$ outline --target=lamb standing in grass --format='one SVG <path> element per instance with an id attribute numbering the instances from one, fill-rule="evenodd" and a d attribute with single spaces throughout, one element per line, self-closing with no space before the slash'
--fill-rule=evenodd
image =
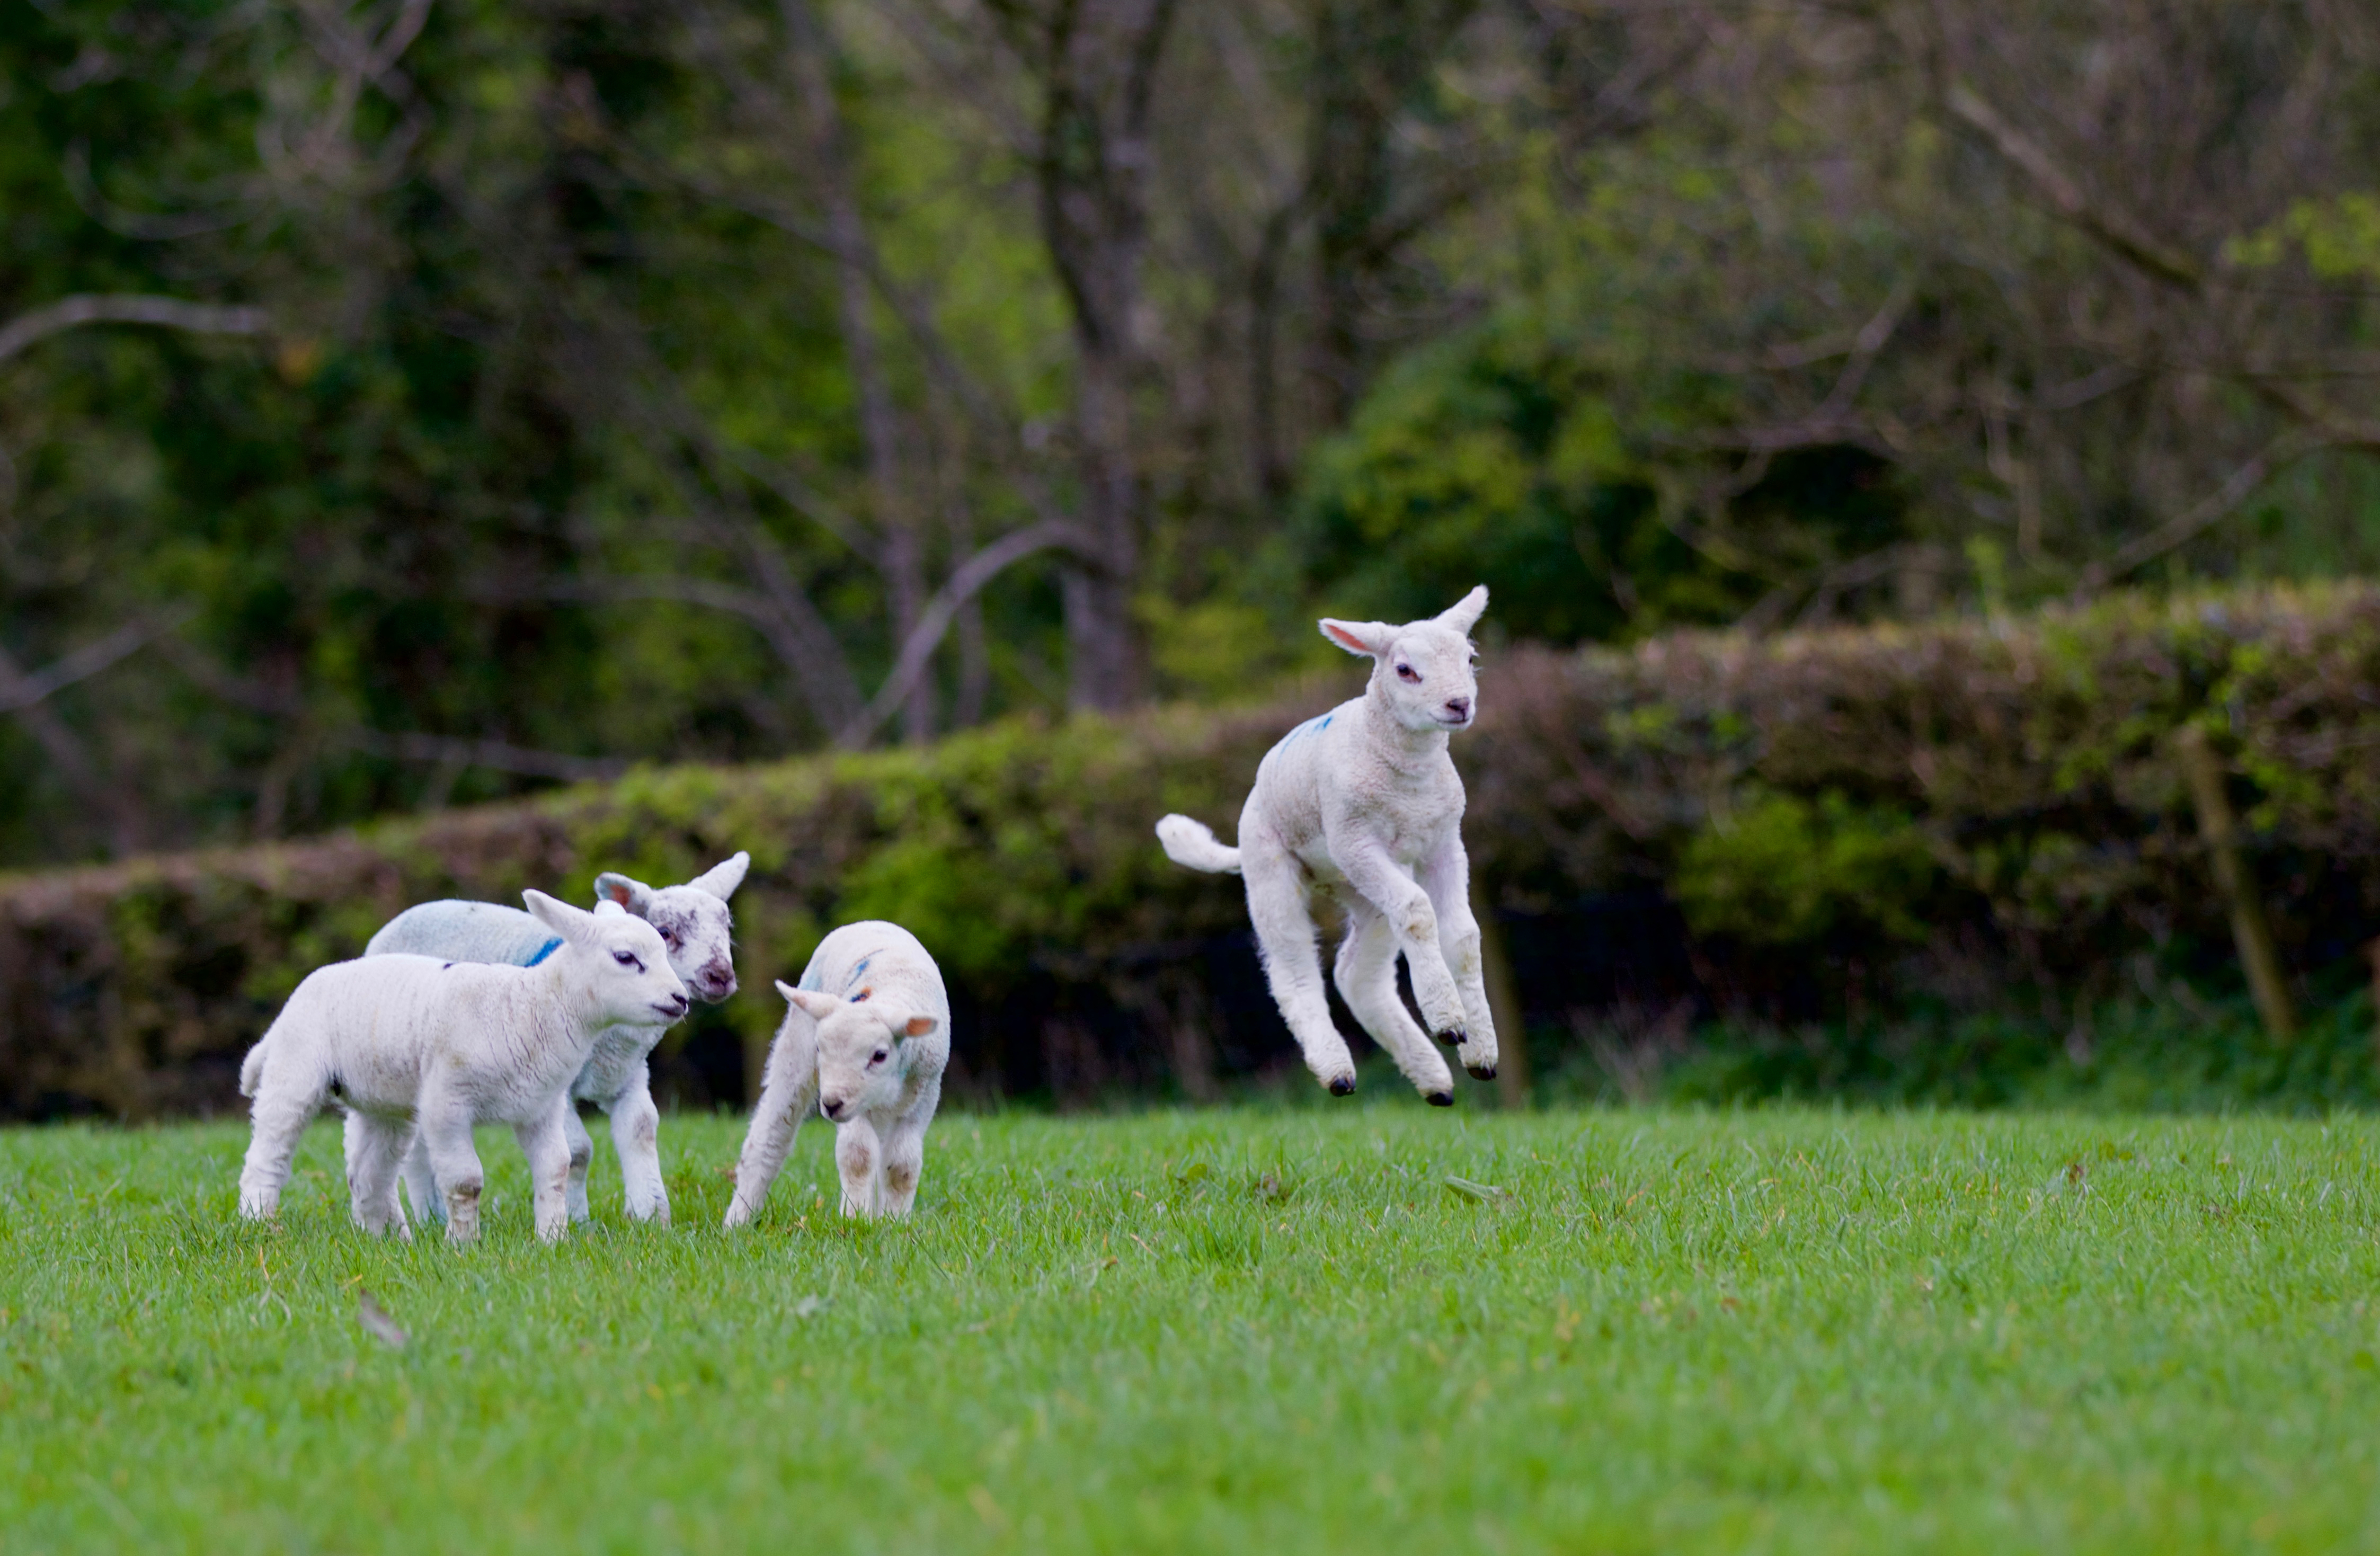
<path id="1" fill-rule="evenodd" d="M 530 912 L 564 943 L 533 968 L 391 954 L 328 966 L 307 977 L 241 1065 L 240 1090 L 252 1099 L 253 1133 L 240 1179 L 240 1213 L 250 1220 L 272 1218 L 303 1129 L 327 1101 L 348 1111 L 347 1173 L 354 1219 L 376 1234 L 394 1225 L 409 1236 L 396 1195 L 399 1167 L 419 1134 L 445 1192 L 449 1238 L 459 1244 L 476 1239 L 483 1176 L 471 1132 L 481 1122 L 511 1124 L 530 1163 L 536 1233 L 549 1242 L 566 1232 L 566 1091 L 603 1030 L 626 1022 L 675 1021 L 690 1003 L 654 927 L 613 906 L 593 915 L 531 890 L 523 894 Z"/>
<path id="2" fill-rule="evenodd" d="M 1499 1049 L 1484 988 L 1479 930 L 1468 902 L 1468 862 L 1459 833 L 1465 794 L 1449 752 L 1451 734 L 1474 722 L 1476 700 L 1475 656 L 1467 636 L 1488 604 L 1484 585 L 1436 618 L 1400 626 L 1322 620 L 1324 637 L 1375 663 L 1366 694 L 1295 728 L 1265 756 L 1241 816 L 1237 848 L 1223 846 L 1205 825 L 1175 813 L 1156 827 L 1168 856 L 1195 869 L 1242 873 L 1270 987 L 1312 1072 L 1336 1095 L 1354 1090 L 1353 1056 L 1328 1013 L 1310 900 L 1317 888 L 1333 894 L 1349 913 L 1333 979 L 1351 1011 L 1431 1104 L 1453 1102 L 1451 1073 L 1408 1014 L 1395 983 L 1395 957 L 1404 955 L 1423 1017 L 1479 1079 L 1495 1076 Z"/>
<path id="3" fill-rule="evenodd" d="M 762 1093 L 738 1161 L 735 1190 L 722 1224 L 729 1229 L 747 1223 L 764 1203 L 800 1124 L 816 1104 L 838 1127 L 835 1153 L 845 1216 L 906 1216 L 914 1204 L 921 1171 L 924 1135 L 935 1113 L 950 1051 L 948 998 L 936 963 L 912 934 L 889 921 L 861 921 L 834 930 L 817 948 L 796 988 L 776 983 L 790 1006 L 771 1048 Z"/>
<path id="4" fill-rule="evenodd" d="M 567 1202 L 573 1221 L 589 1219 L 587 1182 L 594 1148 L 574 1102 L 592 1100 L 607 1112 L 623 1175 L 625 1211 L 631 1219 L 669 1222 L 669 1209 L 658 1152 L 659 1111 L 650 1095 L 649 1056 L 668 1027 L 647 1019 L 613 1027 L 600 1036 L 586 1065 L 574 1081 L 565 1120 L 570 1155 Z M 599 903 L 608 901 L 651 923 L 662 935 L 673 971 L 705 1003 L 717 1003 L 736 992 L 729 900 L 747 872 L 749 854 L 742 852 L 682 885 L 654 889 L 620 873 L 605 872 L 595 882 Z M 455 960 L 534 966 L 560 944 L 550 930 L 528 913 L 492 904 L 446 899 L 417 906 L 397 916 L 372 937 L 365 954 L 407 953 Z M 405 1185 L 417 1217 L 443 1214 L 426 1145 L 419 1142 L 405 1164 Z"/>

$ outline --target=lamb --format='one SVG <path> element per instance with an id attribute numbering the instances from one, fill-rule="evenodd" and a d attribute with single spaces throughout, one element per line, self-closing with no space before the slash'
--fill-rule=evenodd
<path id="1" fill-rule="evenodd" d="M 776 982 L 790 1006 L 771 1051 L 762 1093 L 738 1161 L 735 1189 L 722 1225 L 729 1230 L 746 1223 L 760 1210 L 802 1121 L 817 1104 L 838 1127 L 835 1155 L 842 1185 L 842 1212 L 849 1217 L 906 1216 L 914 1205 L 923 1161 L 923 1138 L 938 1105 L 950 1050 L 950 1008 L 942 979 L 930 954 L 907 930 L 886 921 L 860 921 L 839 928 L 820 943 L 795 988 Z"/>
<path id="2" fill-rule="evenodd" d="M 347 1167 L 353 1218 L 374 1234 L 395 1227 L 410 1237 L 397 1197 L 398 1169 L 419 1134 L 445 1192 L 449 1240 L 461 1245 L 477 1239 L 483 1174 L 471 1133 L 478 1123 L 509 1123 L 530 1162 L 536 1234 L 551 1243 L 566 1232 L 567 1088 L 607 1027 L 682 1017 L 690 1003 L 655 928 L 613 906 L 590 914 L 531 890 L 523 894 L 529 910 L 563 944 L 533 968 L 394 954 L 330 965 L 308 976 L 242 1064 L 240 1091 L 252 1100 L 253 1132 L 240 1179 L 240 1214 L 249 1219 L 272 1219 L 301 1131 L 328 1100 L 347 1110 Z"/>
<path id="3" fill-rule="evenodd" d="M 571 1158 L 566 1199 L 573 1221 L 589 1220 L 587 1183 L 594 1146 L 574 1103 L 592 1100 L 608 1114 L 624 1182 L 625 1208 L 629 1218 L 668 1224 L 670 1212 L 658 1151 L 659 1110 L 651 1098 L 648 1060 L 668 1026 L 643 1019 L 613 1027 L 600 1035 L 587 1064 L 573 1082 L 564 1123 Z M 729 901 L 747 872 L 749 855 L 741 852 L 684 884 L 655 889 L 618 872 L 605 872 L 594 882 L 599 903 L 610 902 L 651 923 L 662 937 L 672 969 L 703 1003 L 720 1003 L 736 992 Z M 560 944 L 547 927 L 525 912 L 493 904 L 446 899 L 417 906 L 397 916 L 371 938 L 365 955 L 407 952 L 461 961 L 535 966 Z M 437 1219 L 443 1207 L 426 1143 L 418 1143 L 406 1163 L 403 1180 L 416 1215 Z"/>
<path id="4" fill-rule="evenodd" d="M 1220 844 L 1209 828 L 1182 814 L 1167 815 L 1156 828 L 1167 854 L 1178 863 L 1209 872 L 1242 872 L 1270 989 L 1311 1070 L 1334 1095 L 1351 1094 L 1357 1084 L 1352 1055 L 1327 1010 L 1310 900 L 1318 888 L 1340 900 L 1349 918 L 1332 977 L 1350 1010 L 1432 1105 L 1452 1105 L 1452 1076 L 1408 1013 L 1395 984 L 1395 957 L 1403 954 L 1423 1017 L 1476 1078 L 1493 1077 L 1500 1052 L 1484 987 L 1478 927 L 1469 906 L 1468 864 L 1459 831 L 1466 796 L 1449 753 L 1451 732 L 1470 726 L 1476 714 L 1475 653 L 1467 637 L 1488 604 L 1484 585 L 1436 618 L 1398 626 L 1322 619 L 1321 633 L 1346 651 L 1375 661 L 1366 694 L 1295 728 L 1265 756 L 1241 815 L 1237 848 Z"/>

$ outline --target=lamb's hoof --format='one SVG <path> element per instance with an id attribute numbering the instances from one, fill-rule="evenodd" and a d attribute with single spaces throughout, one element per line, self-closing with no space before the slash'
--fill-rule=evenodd
<path id="1" fill-rule="evenodd" d="M 1467 1031 L 1463 1027 L 1458 1026 L 1434 1034 L 1436 1041 L 1449 1048 L 1458 1048 L 1467 1041 Z"/>
<path id="2" fill-rule="evenodd" d="M 1332 1095 L 1342 1097 L 1351 1095 L 1356 1090 L 1356 1079 L 1352 1076 L 1340 1076 L 1332 1078 L 1328 1084 L 1328 1088 Z"/>
<path id="3" fill-rule="evenodd" d="M 1451 1107 L 1454 1105 L 1455 1099 L 1450 1090 L 1434 1090 L 1425 1094 L 1425 1100 L 1433 1107 Z"/>
<path id="4" fill-rule="evenodd" d="M 1482 1081 L 1492 1080 L 1497 1076 L 1497 1066 L 1493 1063 L 1481 1064 L 1465 1064 L 1466 1072 L 1475 1078 Z"/>

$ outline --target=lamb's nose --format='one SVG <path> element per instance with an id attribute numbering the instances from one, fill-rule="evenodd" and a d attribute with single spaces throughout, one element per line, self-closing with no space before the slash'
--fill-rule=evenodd
<path id="1" fill-rule="evenodd" d="M 1472 706 L 1472 699 L 1462 697 L 1448 699 L 1445 704 L 1448 711 L 1457 718 L 1468 718 Z"/>
<path id="2" fill-rule="evenodd" d="M 830 1120 L 840 1121 L 844 1105 L 843 1099 L 821 1099 L 821 1110 Z"/>

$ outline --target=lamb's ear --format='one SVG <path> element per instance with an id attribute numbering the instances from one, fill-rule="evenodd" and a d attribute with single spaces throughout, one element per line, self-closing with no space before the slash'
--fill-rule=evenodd
<path id="1" fill-rule="evenodd" d="M 901 1027 L 901 1035 L 911 1038 L 920 1038 L 930 1034 L 939 1025 L 933 1016 L 922 1014 L 911 1015 Z"/>
<path id="2" fill-rule="evenodd" d="M 730 899 L 746 876 L 750 862 L 748 852 L 739 851 L 733 857 L 687 882 L 688 886 L 724 900 Z"/>
<path id="3" fill-rule="evenodd" d="M 533 889 L 523 892 L 523 901 L 528 911 L 548 928 L 570 942 L 582 942 L 596 932 L 599 921 L 594 914 L 561 901 Z"/>
<path id="4" fill-rule="evenodd" d="M 815 1020 L 823 1021 L 836 1010 L 841 1003 L 833 995 L 788 986 L 782 980 L 777 980 L 774 987 L 792 1004 L 812 1016 Z"/>
<path id="5" fill-rule="evenodd" d="M 595 891 L 598 898 L 613 901 L 635 916 L 643 917 L 652 896 L 651 889 L 643 883 L 617 872 L 603 872 L 595 881 Z"/>
<path id="6" fill-rule="evenodd" d="M 1475 587 L 1461 601 L 1435 618 L 1438 624 L 1467 636 L 1484 613 L 1488 601 L 1488 591 L 1485 584 Z"/>
<path id="7" fill-rule="evenodd" d="M 1350 653 L 1361 656 L 1378 657 L 1385 653 L 1394 639 L 1395 628 L 1378 622 L 1351 622 L 1324 617 L 1318 624 L 1322 635 Z"/>

